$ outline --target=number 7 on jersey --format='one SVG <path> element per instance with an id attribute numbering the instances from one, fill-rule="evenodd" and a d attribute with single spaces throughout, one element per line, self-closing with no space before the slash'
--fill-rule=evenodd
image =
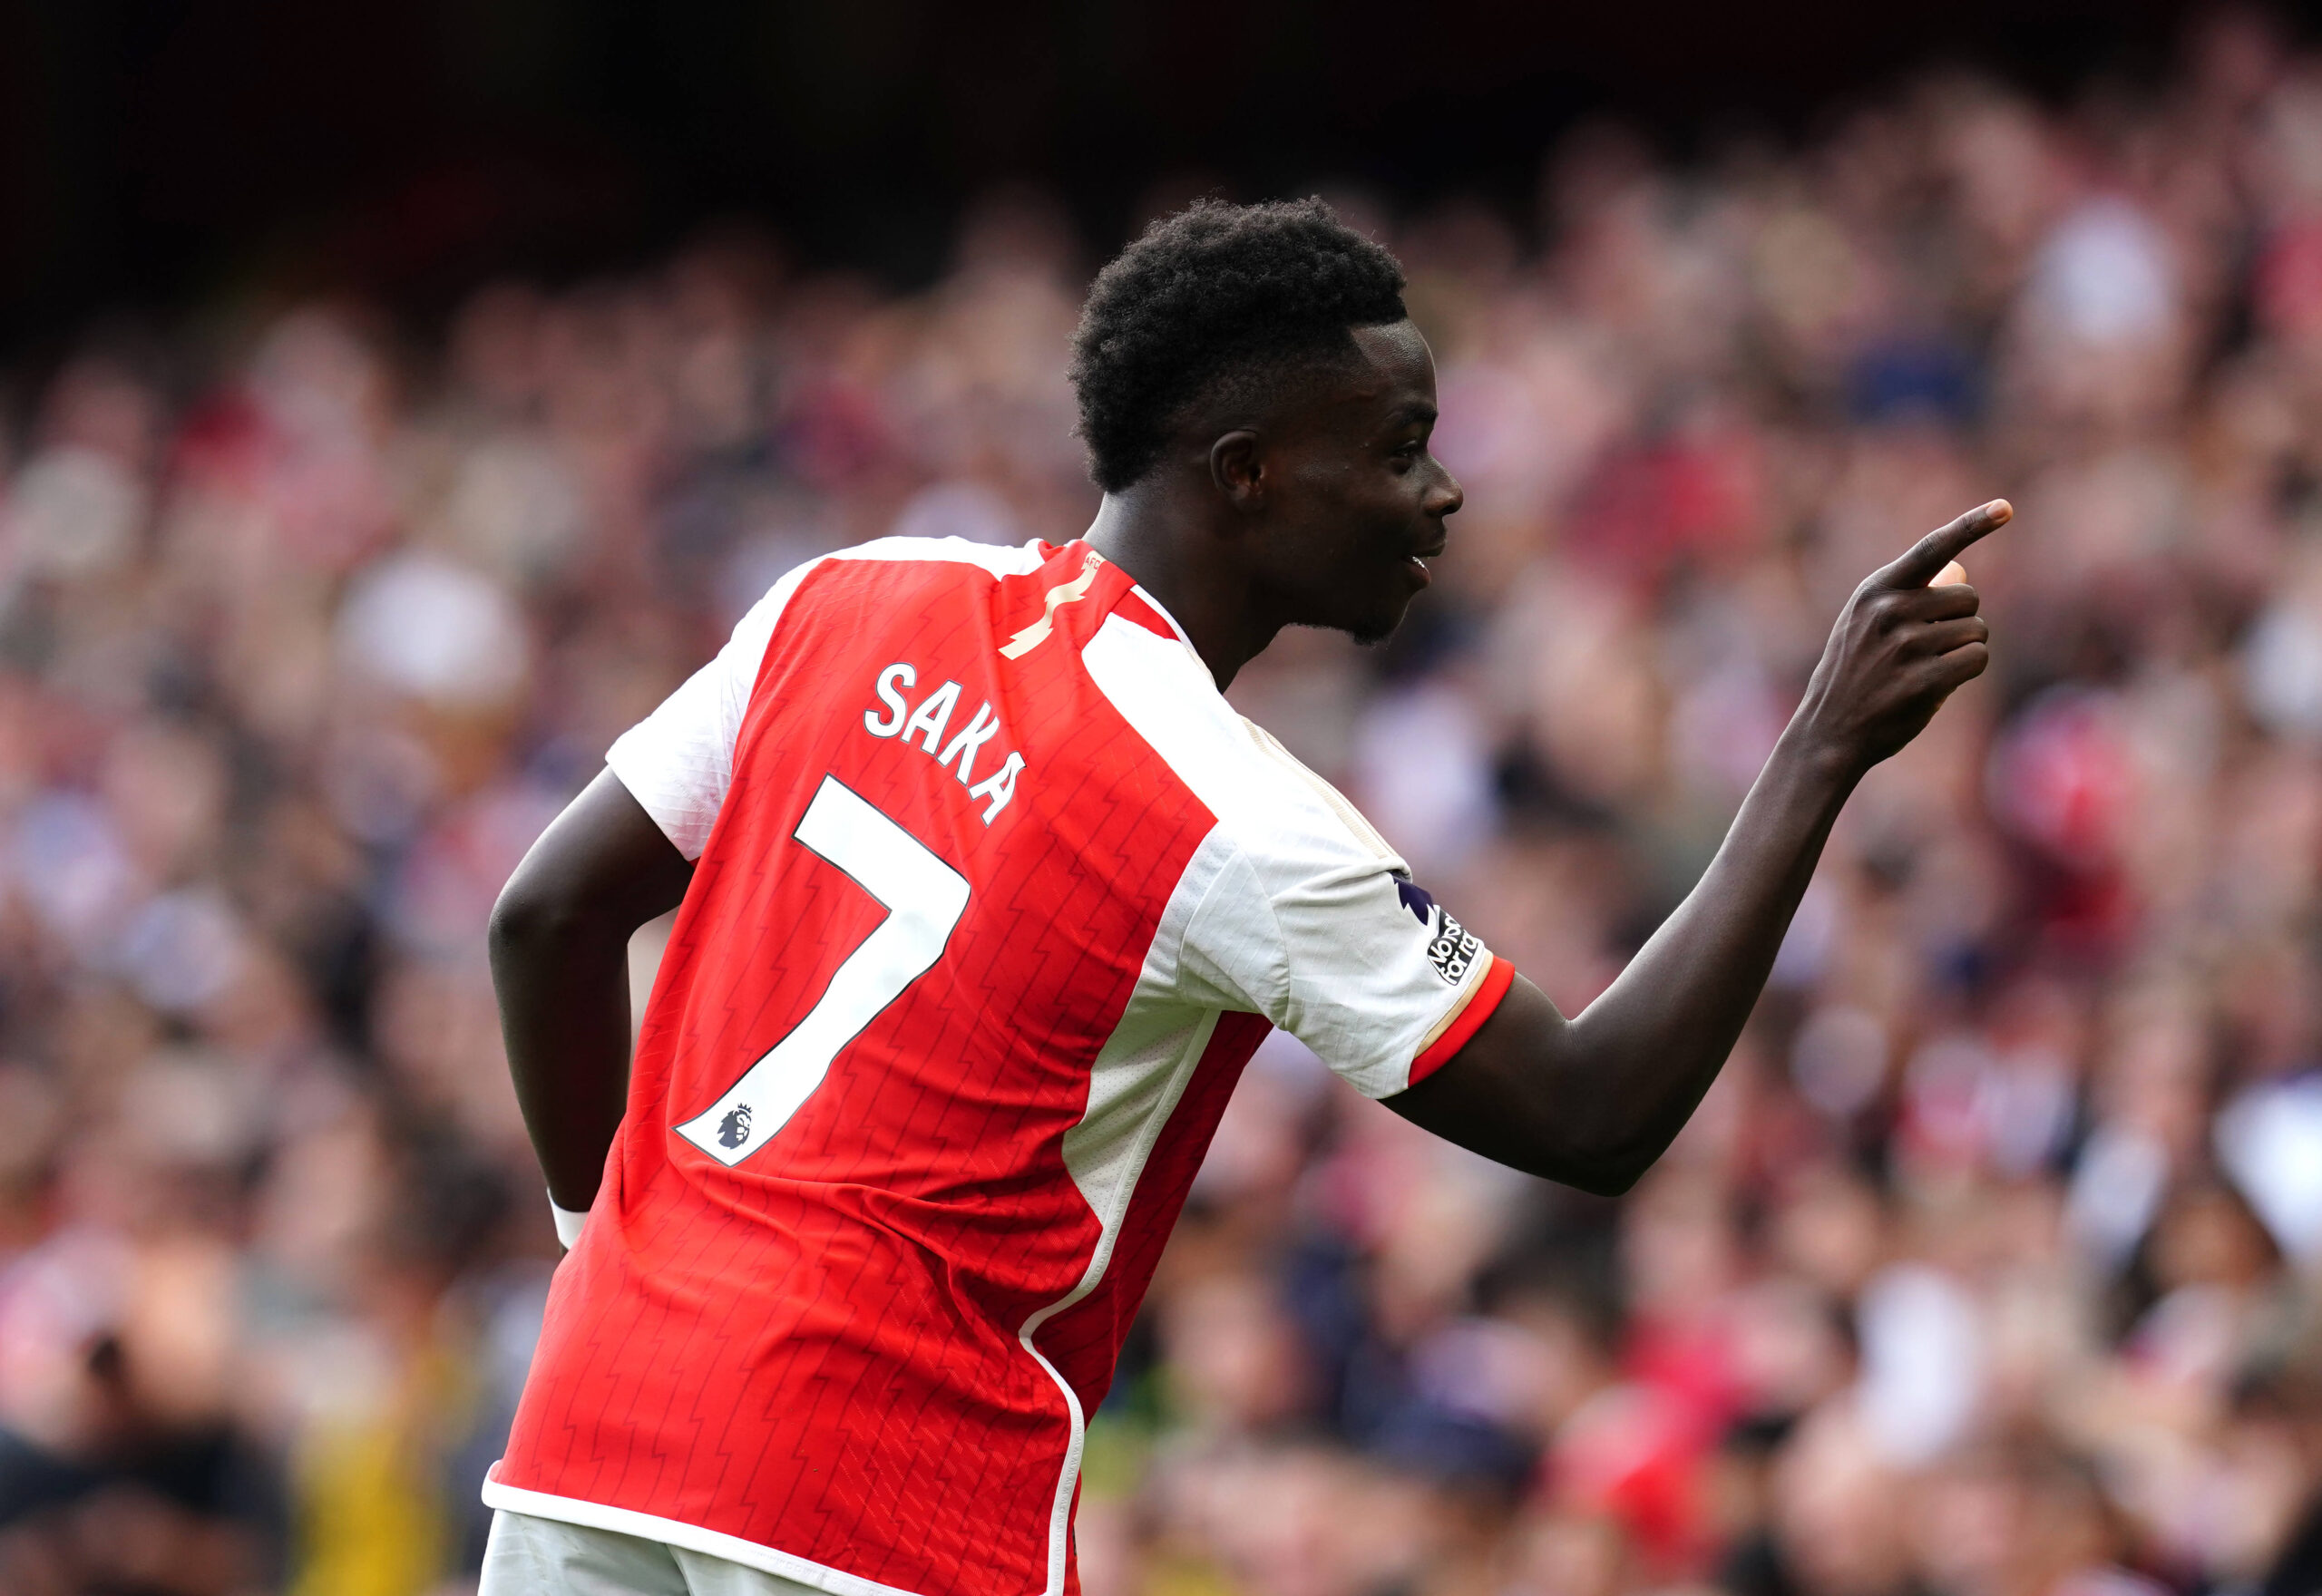
<path id="1" fill-rule="evenodd" d="M 970 898 L 969 882 L 911 833 L 831 775 L 825 777 L 792 834 L 795 841 L 846 874 L 889 910 L 888 915 L 840 965 L 815 1007 L 706 1111 L 675 1128 L 678 1134 L 729 1168 L 750 1156 L 779 1130 L 822 1083 L 834 1056 L 938 960 Z"/>

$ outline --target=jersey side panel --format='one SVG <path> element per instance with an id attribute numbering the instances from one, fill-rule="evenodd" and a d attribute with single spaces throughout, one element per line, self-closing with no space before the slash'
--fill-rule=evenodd
<path id="1" fill-rule="evenodd" d="M 1039 1348 L 1073 1384 L 1083 1410 L 1093 1412 L 1109 1388 L 1120 1347 L 1138 1309 L 1240 1074 L 1273 1027 L 1260 1015 L 1230 1011 L 1218 1014 L 1180 1096 L 1159 1126 L 1120 1221 L 1108 1270 L 1089 1295 L 1043 1326 L 1036 1339 Z"/>

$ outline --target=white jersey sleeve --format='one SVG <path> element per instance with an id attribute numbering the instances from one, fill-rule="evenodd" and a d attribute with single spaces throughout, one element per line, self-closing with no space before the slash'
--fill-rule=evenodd
<path id="1" fill-rule="evenodd" d="M 731 781 L 734 754 L 761 663 L 783 611 L 813 565 L 813 561 L 786 573 L 746 612 L 722 649 L 643 720 L 617 738 L 606 754 L 606 764 L 686 859 L 697 859 L 706 844 Z"/>
<path id="2" fill-rule="evenodd" d="M 1109 620 L 1084 654 L 1092 677 L 1220 822 L 1187 875 L 1202 884 L 1172 962 L 1187 1001 L 1259 1013 L 1299 1038 L 1366 1096 L 1398 1094 L 1452 1056 L 1497 1006 L 1514 973 L 1408 877 L 1403 861 L 1344 798 L 1298 763 L 1268 735 L 1230 711 L 1189 649 L 1125 620 Z"/>

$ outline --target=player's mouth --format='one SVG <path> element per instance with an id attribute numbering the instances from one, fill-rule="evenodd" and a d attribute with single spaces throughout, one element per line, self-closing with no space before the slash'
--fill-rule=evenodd
<path id="1" fill-rule="evenodd" d="M 1430 548 L 1404 557 L 1402 564 L 1407 573 L 1414 579 L 1418 587 L 1424 588 L 1431 582 L 1431 575 L 1427 561 L 1436 559 L 1443 553 L 1446 544 L 1439 542 Z"/>

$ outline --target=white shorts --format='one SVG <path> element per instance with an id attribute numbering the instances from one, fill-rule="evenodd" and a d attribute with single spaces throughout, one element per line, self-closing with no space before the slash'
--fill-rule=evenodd
<path id="1" fill-rule="evenodd" d="M 477 1596 L 824 1596 L 806 1585 L 717 1557 L 613 1531 L 569 1523 L 502 1510 L 495 1511 L 483 1565 Z"/>

